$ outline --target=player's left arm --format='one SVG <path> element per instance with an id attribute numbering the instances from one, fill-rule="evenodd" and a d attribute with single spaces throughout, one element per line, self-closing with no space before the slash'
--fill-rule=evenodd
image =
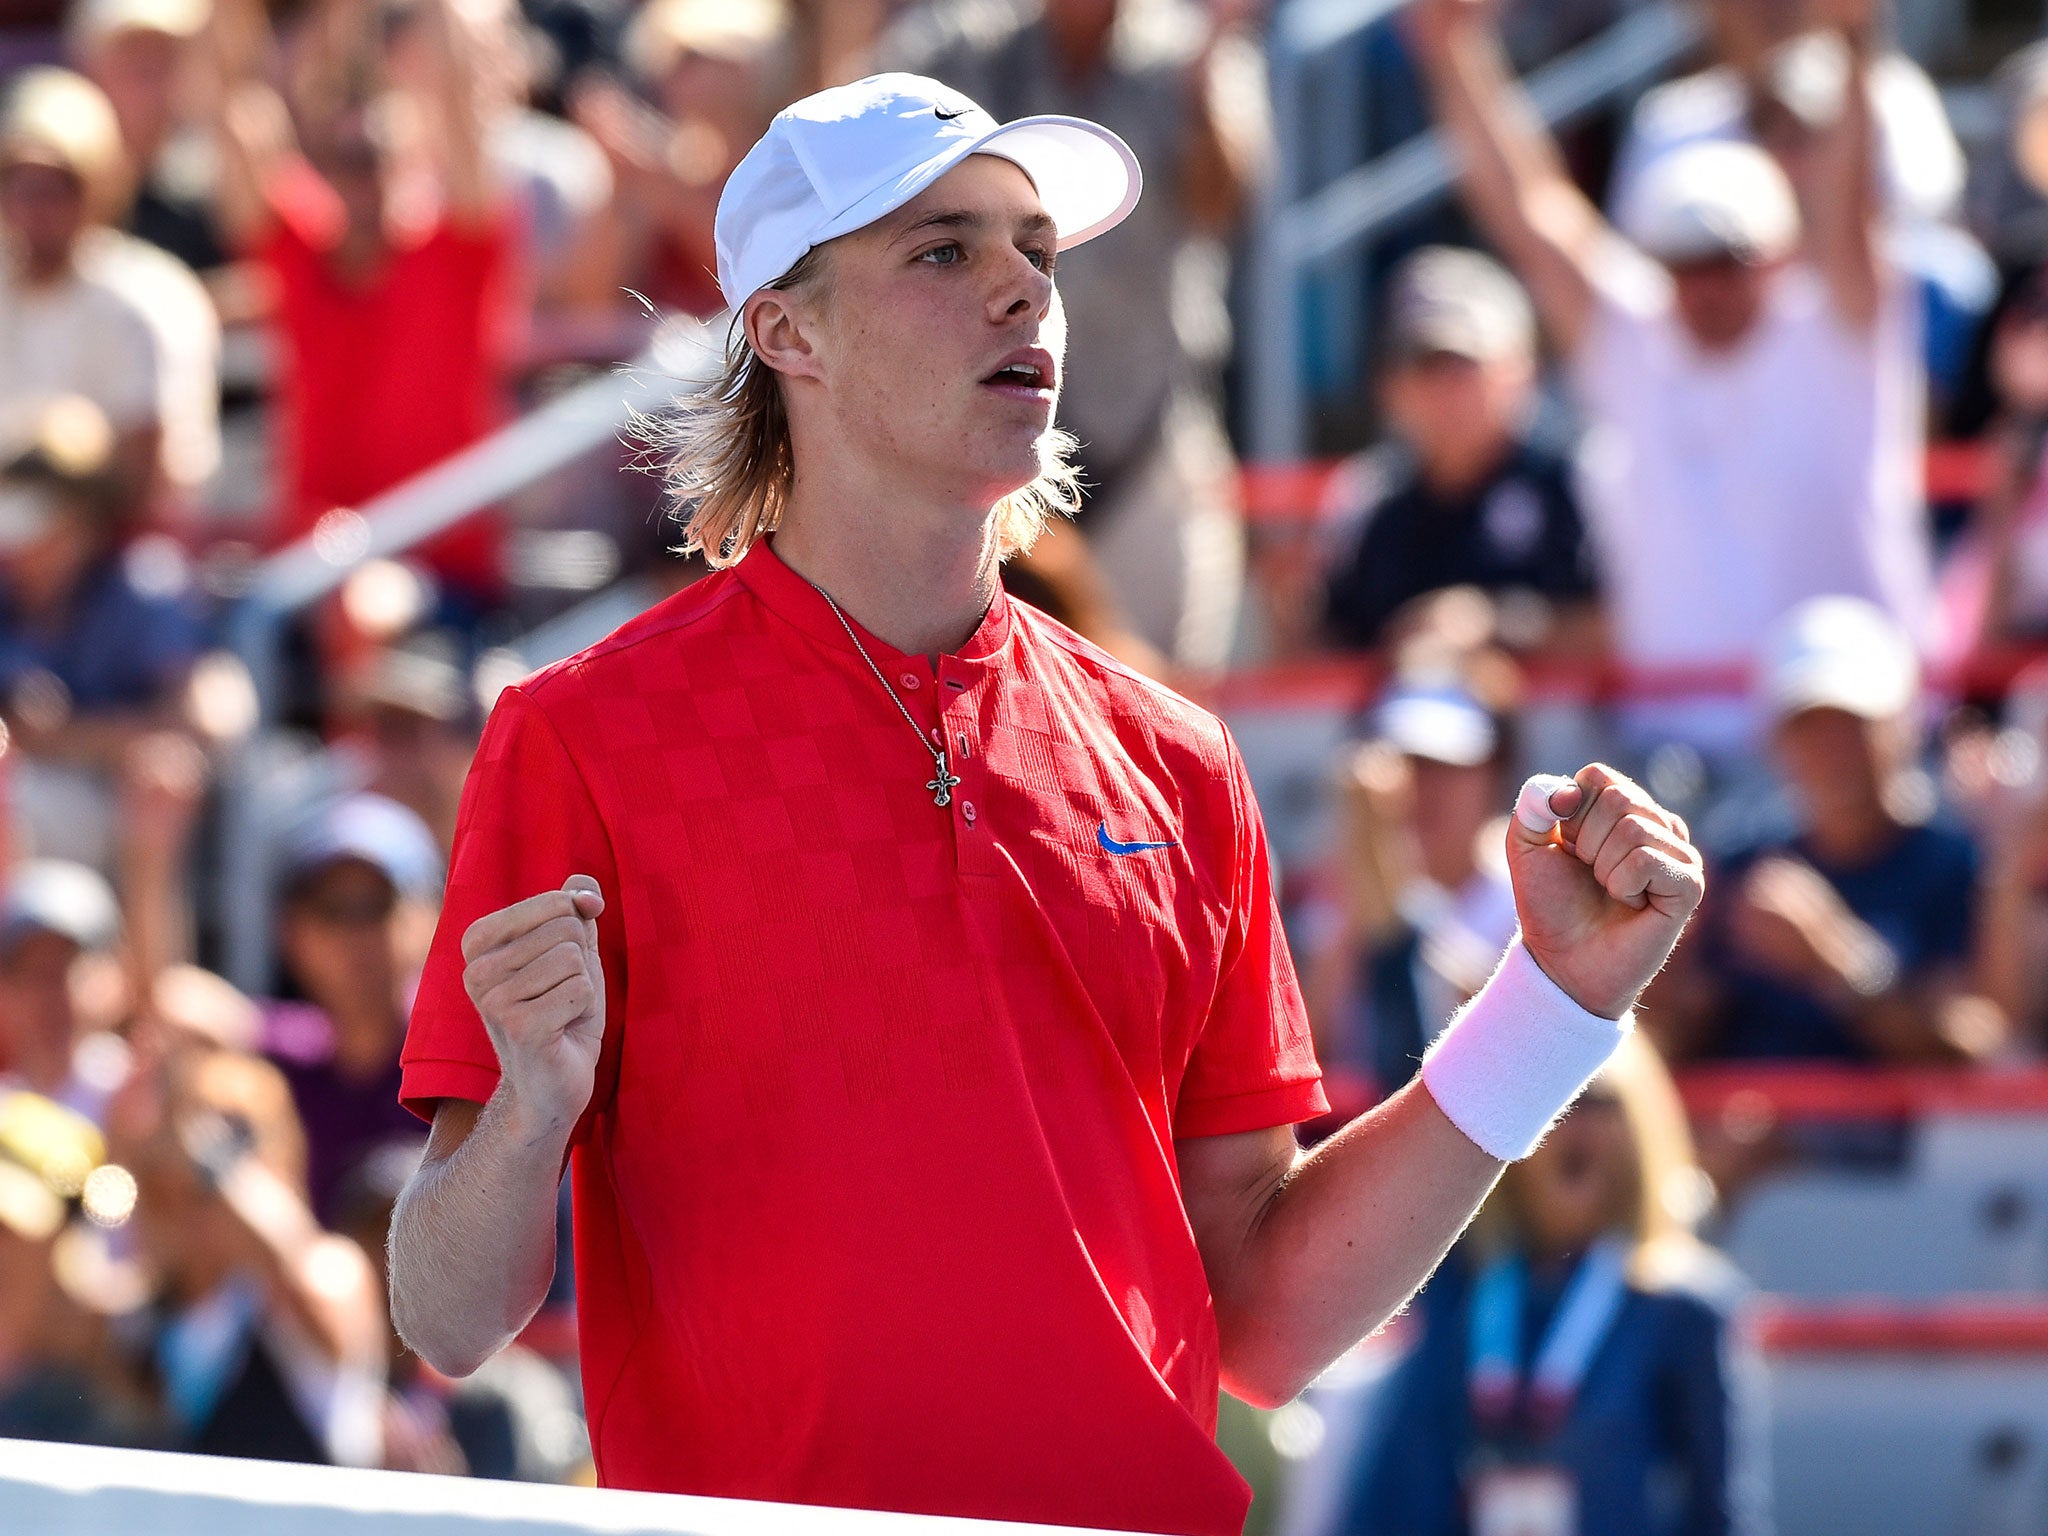
<path id="1" fill-rule="evenodd" d="M 1705 890 L 1701 861 L 1684 824 L 1617 771 L 1595 764 L 1549 792 L 1548 807 L 1563 822 L 1538 832 L 1518 814 L 1507 835 L 1524 950 L 1542 976 L 1507 988 L 1513 957 L 1447 1037 L 1465 1032 L 1455 1069 L 1422 1076 L 1308 1154 L 1298 1151 L 1290 1127 L 1177 1141 L 1183 1197 L 1214 1296 L 1226 1386 L 1247 1401 L 1271 1406 L 1289 1400 L 1341 1353 L 1391 1317 L 1428 1277 L 1494 1185 L 1507 1159 L 1531 1149 L 1529 1084 L 1564 1070 L 1566 1087 L 1532 1106 L 1538 1121 L 1562 1111 L 1590 1073 L 1588 1039 L 1597 1066 L 1600 1022 L 1622 1019 L 1667 957 Z M 1593 1026 L 1587 1039 L 1565 1038 L 1579 1023 Z"/>

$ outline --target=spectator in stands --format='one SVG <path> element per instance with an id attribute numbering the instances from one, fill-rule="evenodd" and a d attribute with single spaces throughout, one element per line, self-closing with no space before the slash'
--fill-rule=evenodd
<path id="1" fill-rule="evenodd" d="M 595 136 L 611 160 L 616 189 L 585 282 L 585 300 L 609 307 L 625 287 L 663 308 L 705 318 L 722 310 L 712 232 L 716 205 L 727 177 L 779 108 L 795 95 L 797 65 L 788 6 L 781 0 L 651 0 L 633 19 L 624 40 L 625 61 L 639 93 L 599 76 L 586 81 L 573 96 L 575 119 Z"/>
<path id="2" fill-rule="evenodd" d="M 81 1019 L 75 983 L 81 957 L 113 946 L 120 926 L 113 891 L 99 875 L 85 866 L 60 860 L 30 859 L 15 866 L 0 902 L 0 1082 L 39 1093 L 99 1124 L 105 1121 L 109 1103 L 129 1077 L 131 1058 L 126 1044 L 112 1033 L 87 1029 Z"/>
<path id="3" fill-rule="evenodd" d="M 1966 815 L 1984 855 L 1985 871 L 1980 896 L 1978 953 L 1984 992 L 2012 1023 L 2016 1045 L 2037 1055 L 2048 1042 L 2048 967 L 2041 962 L 2048 949 L 2048 663 L 2030 663 L 2014 678 L 2004 702 L 2002 726 L 1958 720 L 1946 735 L 1944 765 L 1948 790 Z"/>
<path id="4" fill-rule="evenodd" d="M 1243 579 L 1243 537 L 1230 450 L 1221 425 L 1220 374 L 1229 344 L 1225 243 L 1237 226 L 1267 151 L 1268 125 L 1262 60 L 1231 5 L 1206 8 L 1186 0 L 990 0 L 974 5 L 925 4 L 906 13 L 877 46 L 880 66 L 934 76 L 967 93 L 1002 120 L 1033 113 L 1063 113 L 1097 120 L 1123 135 L 1147 170 L 1147 193 L 1094 259 L 1060 275 L 1069 328 L 1058 423 L 1079 438 L 1087 497 L 1079 521 L 1133 629 L 1171 662 L 1196 668 L 1222 665 L 1232 643 Z"/>
<path id="5" fill-rule="evenodd" d="M 1452 586 L 1474 586 L 1493 595 L 1513 638 L 1526 647 L 1593 653 L 1603 642 L 1593 555 L 1580 519 L 1568 456 L 1535 432 L 1535 323 L 1525 295 L 1509 274 L 1478 252 L 1435 246 L 1415 253 L 1393 274 L 1384 330 L 1387 356 L 1381 387 L 1386 419 L 1397 441 L 1344 465 L 1333 497 L 1343 519 L 1338 555 L 1328 579 L 1324 629 L 1332 644 L 1364 648 L 1398 639 L 1404 612 L 1419 597 Z"/>
<path id="6" fill-rule="evenodd" d="M 1350 755 L 1340 778 L 1342 830 L 1338 872 L 1345 916 L 1335 983 L 1338 1017 L 1327 1021 L 1318 1045 L 1322 1060 L 1368 1073 L 1377 1099 L 1391 1093 L 1413 1077 L 1425 1047 L 1492 972 L 1517 928 L 1501 816 L 1513 763 L 1509 708 L 1513 669 L 1498 656 L 1470 658 L 1459 668 L 1409 668 L 1372 714 L 1370 738 Z M 1310 974 L 1327 973 L 1328 959 L 1318 958 Z"/>
<path id="7" fill-rule="evenodd" d="M 73 1207 L 103 1159 L 103 1137 L 89 1120 L 33 1092 L 0 1089 L 0 1437 L 135 1446 L 155 1438 L 146 1397 L 111 1342 L 105 1320 L 94 1308 L 85 1254 L 95 1251 L 93 1236 L 72 1220 Z M 125 1221 L 131 1203 L 117 1169 L 91 1188 L 93 1215 L 100 1221 Z"/>
<path id="8" fill-rule="evenodd" d="M 279 923 L 281 956 L 288 988 L 299 1000 L 269 1004 L 264 1023 L 264 1049 L 288 1080 L 306 1138 L 306 1181 L 315 1210 L 329 1218 L 342 1180 L 371 1149 L 396 1134 L 412 1135 L 418 1123 L 398 1105 L 399 1061 L 412 992 L 438 912 L 442 856 L 429 830 L 412 812 L 382 796 L 359 794 L 320 809 L 294 832 L 285 853 Z"/>
<path id="9" fill-rule="evenodd" d="M 35 418 L 61 395 L 81 395 L 98 408 L 114 431 L 111 460 L 124 509 L 144 505 L 155 489 L 162 434 L 165 361 L 145 305 L 109 271 L 106 221 L 122 206 L 126 177 L 118 126 L 105 97 L 84 78 L 54 67 L 36 67 L 17 75 L 0 103 L 0 231 L 7 237 L 0 255 L 0 441 L 30 436 Z"/>
<path id="10" fill-rule="evenodd" d="M 67 47 L 74 65 L 104 91 L 118 122 L 127 163 L 134 169 L 133 187 L 123 224 L 130 233 L 161 248 L 197 272 L 213 272 L 229 261 L 212 213 L 209 160 L 203 140 L 184 119 L 184 99 L 195 41 L 206 23 L 210 0 L 79 0 L 69 17 Z"/>
<path id="11" fill-rule="evenodd" d="M 1639 1033 L 1630 1039 L 1532 1158 L 1510 1167 L 1471 1233 L 1424 1289 L 1408 1315 L 1415 1337 L 1391 1384 L 1340 1528 L 1360 1536 L 1454 1536 L 1461 1532 L 1573 1532 L 1580 1536 L 1708 1536 L 1757 1528 L 1762 1493 L 1748 1459 L 1753 1422 L 1748 1377 L 1737 1356 L 1732 1315 L 1741 1291 L 1730 1266 L 1691 1235 L 1706 1183 L 1693 1162 L 1682 1105 L 1656 1052 Z"/>
<path id="12" fill-rule="evenodd" d="M 137 1180 L 136 1226 L 142 1259 L 155 1280 L 157 1300 L 151 1349 L 166 1409 L 180 1447 L 205 1453 L 362 1466 L 379 1465 L 387 1326 L 371 1263 L 354 1242 L 323 1230 L 305 1201 L 305 1139 L 283 1077 L 268 1062 L 229 1051 L 194 1047 L 171 1055 L 121 1125 L 117 1151 Z"/>
<path id="13" fill-rule="evenodd" d="M 2037 267 L 2019 280 L 1995 323 L 1988 348 L 1988 379 L 1998 412 L 1986 432 L 1993 469 L 1970 526 L 1970 546 L 1982 570 L 1984 584 L 1978 612 L 1964 617 L 1965 641 L 1990 645 L 2035 642 L 2048 635 L 2048 473 L 2044 473 L 2044 443 L 2048 443 L 2048 267 Z"/>
<path id="14" fill-rule="evenodd" d="M 122 490 L 115 469 L 116 442 L 105 418 L 85 398 L 55 399 L 32 421 L 26 445 L 0 464 L 0 710 L 19 755 L 15 764 L 15 812 L 36 851 L 77 858 L 111 872 L 118 842 L 118 795 L 140 743 L 181 721 L 184 686 L 199 653 L 201 636 L 182 559 L 160 538 L 122 550 L 117 543 Z"/>
<path id="15" fill-rule="evenodd" d="M 338 7 L 314 14 L 305 34 L 297 117 L 305 124 L 304 154 L 295 144 L 290 111 L 257 71 L 269 34 L 257 0 L 220 0 L 210 26 L 211 102 L 220 157 L 216 211 L 231 247 L 258 259 L 276 284 L 283 371 L 279 408 L 284 466 L 282 537 L 300 536 L 335 507 L 355 507 L 483 437 L 504 415 L 506 375 L 514 343 L 518 247 L 515 218 L 498 186 L 488 151 L 492 96 L 482 70 L 494 53 L 455 0 L 426 0 L 392 13 Z M 430 542 L 420 553 L 470 616 L 495 601 L 503 585 L 497 524 L 484 516 Z M 435 68 L 432 89 L 402 93 L 379 76 L 414 28 Z"/>
<path id="16" fill-rule="evenodd" d="M 1795 179 L 1756 146 L 1722 142 L 1691 145 L 1657 159 L 1617 234 L 1571 182 L 1526 98 L 1510 79 L 1483 7 L 1468 0 L 1425 0 L 1412 14 L 1441 117 L 1461 157 L 1471 207 L 1523 278 L 1568 365 L 1588 425 L 1587 504 L 1619 654 L 1629 663 L 1665 667 L 1746 662 L 1776 620 L 1808 596 L 1839 591 L 1876 601 L 1916 635 L 1926 619 L 1929 552 L 1918 479 L 1922 384 L 1909 303 L 1881 248 L 1868 89 L 1845 90 L 1837 118 L 1807 146 Z M 1676 707 L 1635 706 L 1627 722 L 1640 747 L 1675 737 L 1711 754 L 1738 755 L 1755 739 L 1752 712 L 1695 702 Z M 1873 47 L 1867 24 L 1839 28 L 1854 79 L 1865 80 Z"/>
<path id="17" fill-rule="evenodd" d="M 1755 839 L 1713 874 L 1720 895 L 1673 965 L 1648 1015 L 1677 1054 L 1737 1058 L 1799 1058 L 1917 1062 L 1980 1058 L 2004 1044 L 2003 1016 L 1978 993 L 1974 972 L 1980 855 L 1967 833 L 1932 818 L 1932 790 L 1916 771 L 1918 674 L 1910 642 L 1882 612 L 1857 599 L 1815 598 L 1787 617 L 1766 652 L 1761 681 L 1776 757 L 1801 814 L 1796 833 Z"/>
<path id="18" fill-rule="evenodd" d="M 405 638 L 370 657 L 344 691 L 344 732 L 367 753 L 367 788 L 398 802 L 418 816 L 432 831 L 445 856 L 452 846 L 460 795 L 479 734 L 479 708 L 456 643 L 447 635 L 430 632 Z"/>
<path id="19" fill-rule="evenodd" d="M 1839 112 L 1846 69 L 1835 40 L 1813 27 L 1818 6 L 1769 0 L 1717 0 L 1707 8 L 1715 62 L 1705 70 L 1654 88 L 1637 103 L 1609 187 L 1608 205 L 1626 227 L 1631 204 L 1659 159 L 1692 144 L 1754 141 L 1795 163 L 1802 144 Z M 1928 366 L 1944 397 L 1968 365 L 1977 328 L 1997 294 L 1998 272 L 1982 248 L 1958 223 L 1967 166 L 1939 94 L 1926 73 L 1901 50 L 1884 42 L 1873 50 L 1866 78 L 1891 256 L 1921 284 Z"/>

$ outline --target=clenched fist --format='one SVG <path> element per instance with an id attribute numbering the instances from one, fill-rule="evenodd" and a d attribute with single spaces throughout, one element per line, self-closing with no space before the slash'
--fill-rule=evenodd
<path id="1" fill-rule="evenodd" d="M 1525 945 L 1542 970 L 1581 1006 L 1604 1017 L 1620 1018 L 1664 963 L 1704 893 L 1704 866 L 1683 819 L 1665 810 L 1634 782 L 1607 766 L 1594 763 L 1569 780 L 1552 780 L 1547 800 L 1519 808 L 1507 831 L 1510 869 Z M 1531 797 L 1538 780 L 1523 790 L 1526 803 Z"/>
<path id="2" fill-rule="evenodd" d="M 605 902 L 594 878 L 572 874 L 561 889 L 537 895 L 476 920 L 463 934 L 464 986 L 484 1021 L 499 1060 L 503 1079 L 524 1110 L 544 1124 L 573 1123 L 590 1101 L 605 1023 L 605 989 L 595 924 Z"/>

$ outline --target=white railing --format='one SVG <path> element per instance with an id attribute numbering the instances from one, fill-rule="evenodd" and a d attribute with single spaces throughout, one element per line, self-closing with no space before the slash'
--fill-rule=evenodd
<path id="1" fill-rule="evenodd" d="M 596 1533 L 630 1533 L 634 1536 L 1087 1536 L 1070 1528 L 557 1486 L 0 1440 L 0 1530 L 11 1536 L 413 1536 L 592 1536 Z"/>
<path id="2" fill-rule="evenodd" d="M 1405 0 L 1294 0 L 1276 15 L 1269 42 L 1275 133 L 1280 157 L 1252 241 L 1248 338 L 1248 444 L 1251 458 L 1271 462 L 1297 461 L 1307 447 L 1307 417 L 1299 295 L 1303 277 L 1321 264 L 1368 244 L 1390 227 L 1448 194 L 1456 173 L 1438 132 L 1425 132 L 1309 193 L 1301 190 L 1311 68 L 1319 58 L 1400 9 Z M 1662 75 L 1687 53 L 1701 36 L 1698 18 L 1674 0 L 1655 0 L 1611 25 L 1605 32 L 1533 73 L 1526 83 L 1539 112 L 1553 127 L 1570 122 Z"/>

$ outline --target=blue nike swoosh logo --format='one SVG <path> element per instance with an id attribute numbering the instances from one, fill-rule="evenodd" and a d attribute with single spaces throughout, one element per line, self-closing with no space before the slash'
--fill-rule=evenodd
<path id="1" fill-rule="evenodd" d="M 1103 849 L 1113 855 L 1128 855 L 1178 846 L 1178 841 L 1146 841 L 1120 842 L 1112 838 L 1107 831 L 1106 821 L 1098 825 L 1098 842 Z"/>

